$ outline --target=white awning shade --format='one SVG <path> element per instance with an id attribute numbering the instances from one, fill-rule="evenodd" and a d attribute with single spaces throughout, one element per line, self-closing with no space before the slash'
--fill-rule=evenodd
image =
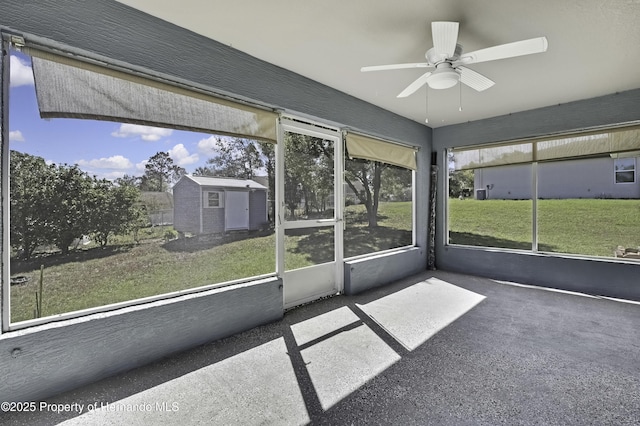
<path id="1" fill-rule="evenodd" d="M 455 170 L 461 170 L 481 168 L 513 164 L 532 162 L 533 160 L 532 143 L 498 146 L 483 148 L 479 148 L 468 150 L 453 150 L 453 156 L 450 160 L 453 164 Z"/>
<path id="2" fill-rule="evenodd" d="M 638 150 L 640 149 L 640 129 L 633 129 L 614 132 L 572 137 L 561 139 L 537 142 L 537 158 L 539 161 L 598 155 L 609 155 L 613 153 Z"/>
<path id="3" fill-rule="evenodd" d="M 346 136 L 346 145 L 348 154 L 350 158 L 358 158 L 381 162 L 413 170 L 417 170 L 416 157 L 416 148 L 402 145 L 348 132 Z"/>
<path id="4" fill-rule="evenodd" d="M 275 143 L 277 139 L 276 124 L 277 116 L 275 112 L 221 98 L 197 91 L 90 63 L 29 48 L 27 53 L 31 54 L 38 104 L 42 118 L 78 118 L 122 122 L 258 139 Z"/>
<path id="5" fill-rule="evenodd" d="M 449 159 L 455 170 L 473 169 L 538 161 L 549 161 L 598 156 L 614 156 L 618 153 L 633 152 L 640 151 L 640 129 L 635 128 L 626 129 L 544 140 L 537 140 L 524 143 L 506 144 L 485 148 L 457 149 L 452 150 L 452 157 Z"/>

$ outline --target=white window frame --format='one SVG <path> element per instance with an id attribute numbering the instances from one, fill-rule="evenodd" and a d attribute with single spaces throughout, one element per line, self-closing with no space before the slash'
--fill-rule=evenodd
<path id="1" fill-rule="evenodd" d="M 614 184 L 618 185 L 618 184 L 622 185 L 629 184 L 635 184 L 637 180 L 636 178 L 637 162 L 636 158 L 622 157 L 624 158 L 614 158 L 613 168 L 614 174 Z M 616 165 L 621 161 L 626 161 L 629 160 L 633 160 L 633 170 L 617 170 Z M 628 173 L 633 171 L 633 181 L 628 182 L 624 181 L 618 181 L 618 173 Z"/>
<path id="2" fill-rule="evenodd" d="M 219 191 L 215 190 L 217 191 L 203 191 L 203 204 L 204 208 L 224 208 L 224 191 Z M 210 205 L 210 194 L 217 194 L 218 196 L 218 205 Z"/>

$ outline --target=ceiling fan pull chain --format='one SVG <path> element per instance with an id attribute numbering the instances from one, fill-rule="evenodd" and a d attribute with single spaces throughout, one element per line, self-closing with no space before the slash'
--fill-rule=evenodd
<path id="1" fill-rule="evenodd" d="M 425 95 L 426 103 L 426 116 L 425 123 L 428 123 L 429 121 L 428 117 L 429 113 L 429 110 L 428 105 L 429 107 L 428 98 L 429 87 L 430 86 L 426 85 L 426 97 Z"/>
<path id="2" fill-rule="evenodd" d="M 459 83 L 458 85 L 459 87 L 459 110 L 461 113 L 462 109 L 462 84 Z"/>

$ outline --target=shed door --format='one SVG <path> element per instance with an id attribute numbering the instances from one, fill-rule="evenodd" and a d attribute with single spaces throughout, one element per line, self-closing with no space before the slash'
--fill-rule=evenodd
<path id="1" fill-rule="evenodd" d="M 225 210 L 225 230 L 249 229 L 249 193 L 244 191 L 226 191 Z"/>

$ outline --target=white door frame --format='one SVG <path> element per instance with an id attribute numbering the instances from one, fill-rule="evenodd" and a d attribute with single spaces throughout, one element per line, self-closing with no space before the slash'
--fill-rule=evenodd
<path id="1" fill-rule="evenodd" d="M 343 291 L 343 203 L 343 146 L 341 133 L 339 129 L 324 125 L 310 123 L 306 120 L 303 122 L 282 116 L 279 120 L 278 129 L 278 142 L 276 146 L 276 247 L 277 254 L 276 269 L 278 276 L 283 279 L 284 308 L 290 307 Z M 285 218 L 284 191 L 285 152 L 284 139 L 285 132 L 297 133 L 333 141 L 334 148 L 334 217 L 330 219 L 306 220 L 286 222 Z M 290 271 L 285 271 L 284 257 L 285 229 L 315 228 L 319 227 L 334 227 L 334 261 L 324 264 L 311 266 Z M 304 281 L 304 287 L 294 285 Z"/>

